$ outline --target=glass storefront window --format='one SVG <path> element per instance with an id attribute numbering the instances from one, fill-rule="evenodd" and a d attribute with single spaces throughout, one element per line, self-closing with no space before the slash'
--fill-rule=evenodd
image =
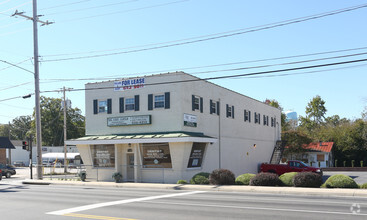
<path id="1" fill-rule="evenodd" d="M 91 151 L 93 162 L 94 167 L 115 167 L 115 150 L 114 145 L 92 145 L 91 147 Z"/>
<path id="2" fill-rule="evenodd" d="M 198 143 L 194 142 L 192 148 L 189 159 L 188 166 L 186 167 L 191 168 L 201 167 L 204 155 L 206 144 L 207 143 Z"/>
<path id="3" fill-rule="evenodd" d="M 170 153 L 169 144 L 167 143 L 145 143 L 141 145 L 141 149 L 143 161 L 143 167 L 146 168 L 172 168 L 171 157 Z"/>

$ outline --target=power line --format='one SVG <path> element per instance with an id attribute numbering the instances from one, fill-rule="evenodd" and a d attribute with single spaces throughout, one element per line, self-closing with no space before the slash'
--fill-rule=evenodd
<path id="1" fill-rule="evenodd" d="M 14 9 L 16 9 L 22 6 L 32 3 L 32 1 L 27 1 L 29 2 L 26 2 L 22 4 L 16 6 L 12 8 L 10 8 L 4 11 L 0 12 L 0 14 L 4 14 L 6 12 L 10 11 L 14 11 Z M 9 14 L 8 16 L 10 16 Z"/>
<path id="2" fill-rule="evenodd" d="M 15 88 L 18 87 L 29 84 L 33 83 L 31 82 L 25 82 L 27 83 L 17 84 L 19 85 L 10 86 L 5 88 L 1 88 L 0 91 L 2 91 Z"/>
<path id="3" fill-rule="evenodd" d="M 78 4 L 90 1 L 92 0 L 83 0 L 81 1 L 70 3 L 59 5 L 49 7 L 40 9 L 38 10 L 42 11 L 47 10 L 55 8 L 64 7 L 66 6 Z"/>
<path id="4" fill-rule="evenodd" d="M 231 75 L 212 77 L 202 78 L 198 78 L 189 80 L 185 80 L 166 82 L 162 82 L 147 84 L 144 85 L 147 86 L 158 85 L 169 84 L 182 83 L 200 81 L 204 81 L 213 80 L 242 77 L 261 75 L 272 74 L 274 73 L 285 72 L 303 70 L 305 69 L 320 68 L 324 67 L 342 65 L 356 63 L 362 62 L 366 62 L 367 60 L 367 59 L 360 59 L 358 60 L 353 60 L 340 62 L 323 64 L 308 66 L 298 67 L 283 69 L 265 71 L 249 73 Z M 79 91 L 96 90 L 109 89 L 114 88 L 116 87 L 112 87 L 108 86 L 110 87 L 91 88 L 87 89 L 86 88 L 82 89 L 73 89 L 69 91 Z M 48 91 L 42 91 L 42 93 L 60 92 L 59 91 L 61 90 L 52 90 Z"/>
<path id="5" fill-rule="evenodd" d="M 9 35 L 21 32 L 25 31 L 32 30 L 32 28 L 26 28 L 22 29 L 15 31 L 5 33 L 1 34 L 0 33 L 0 37 Z"/>
<path id="6" fill-rule="evenodd" d="M 19 21 L 9 24 L 5 24 L 7 25 L 0 26 L 0 29 L 6 28 L 17 24 L 20 23 L 24 22 L 26 20 L 21 20 L 23 21 Z"/>
<path id="7" fill-rule="evenodd" d="M 171 2 L 160 4 L 143 7 L 134 9 L 120 11 L 103 14 L 96 15 L 92 16 L 85 17 L 73 19 L 61 21 L 57 22 L 59 23 L 70 22 L 74 21 L 87 19 L 99 17 L 106 16 L 115 15 L 113 14 L 118 14 L 135 11 L 147 9 L 159 7 L 165 6 L 173 4 L 175 4 L 185 2 L 190 0 L 178 0 L 180 1 Z"/>
<path id="8" fill-rule="evenodd" d="M 101 54 L 93 55 L 64 58 L 45 60 L 41 62 L 50 62 L 72 60 L 81 59 L 85 59 L 101 57 L 116 55 L 139 52 L 159 49 L 190 44 L 202 42 L 212 40 L 240 35 L 252 32 L 255 32 L 288 25 L 307 21 L 321 18 L 351 11 L 367 7 L 367 4 L 341 9 L 335 11 L 327 12 L 320 14 L 288 20 L 274 23 L 247 28 L 231 31 L 202 36 L 191 38 L 160 43 L 137 46 L 131 48 L 137 48 L 141 47 L 152 46 L 152 47 L 145 48 L 132 50 Z M 63 56 L 74 55 L 76 54 L 68 54 L 50 55 L 46 55 L 43 57 L 59 56 Z M 85 52 L 88 53 L 97 53 L 102 51 L 93 51 L 91 52 Z M 162 46 L 154 46 L 156 45 L 162 45 Z M 119 48 L 115 50 L 120 50 Z M 163 45 L 162 44 L 167 44 Z"/>
<path id="9" fill-rule="evenodd" d="M 358 59 L 360 60 L 355 60 L 347 61 L 332 63 L 323 64 L 308 66 L 299 67 L 284 69 L 257 72 L 240 74 L 223 76 L 213 77 L 203 78 L 199 78 L 188 80 L 183 80 L 166 82 L 162 82 L 147 84 L 144 85 L 146 86 L 150 86 L 168 84 L 183 83 L 199 81 L 205 81 L 222 79 L 226 79 L 242 77 L 255 76 L 270 74 L 282 72 L 296 71 L 300 70 L 316 68 L 320 68 L 324 67 L 342 65 L 362 62 L 366 62 L 367 60 L 367 59 Z M 108 86 L 110 87 L 91 88 L 85 89 L 87 88 L 79 89 L 72 89 L 68 91 L 84 91 L 93 90 L 112 89 L 116 87 L 112 87 Z M 23 96 L 18 96 L 14 97 L 0 100 L 0 102 L 11 100 L 19 98 L 23 98 Z M 59 92 L 62 90 L 51 90 L 47 91 L 42 91 L 39 93 L 48 93 Z M 30 94 L 33 95 L 35 94 Z"/>
<path id="10" fill-rule="evenodd" d="M 139 0 L 131 0 L 127 1 L 124 1 L 116 3 L 112 3 L 103 5 L 96 6 L 85 8 L 77 9 L 66 11 L 51 13 L 47 13 L 47 15 L 52 15 L 63 14 L 77 12 L 88 10 L 100 8 L 113 6 L 123 4 L 125 4 L 138 1 Z"/>
<path id="11" fill-rule="evenodd" d="M 18 65 L 28 61 L 28 60 L 32 60 L 29 58 L 27 59 L 15 64 L 10 64 L 9 62 L 5 61 L 4 62 L 10 66 L 0 69 L 0 71 L 2 71 L 12 67 L 17 66 L 18 68 L 22 68 L 16 65 Z M 25 71 L 29 72 L 31 71 L 27 70 Z M 1 59 L 0 62 L 3 62 Z"/>
<path id="12" fill-rule="evenodd" d="M 262 68 L 277 66 L 288 65 L 298 64 L 302 63 L 313 62 L 332 59 L 337 59 L 355 56 L 366 55 L 367 53 L 367 52 L 363 52 L 365 53 L 361 53 L 344 55 L 314 59 L 297 61 L 291 62 L 272 64 L 257 66 L 245 67 L 226 69 L 216 70 L 212 70 L 197 72 L 193 72 L 189 74 L 193 74 L 192 75 L 208 73 L 220 72 L 235 71 L 251 69 Z M 64 81 L 71 81 L 92 80 L 114 79 L 119 76 L 121 75 L 118 75 L 114 76 L 109 76 L 101 78 L 95 78 L 73 79 L 49 79 L 47 80 Z M 205 66 L 207 67 L 211 67 L 215 66 L 216 67 L 220 66 L 229 65 L 230 64 L 218 64 L 216 65 Z M 199 68 L 203 68 L 201 67 L 194 67 L 190 68 L 186 68 L 182 69 L 178 68 L 179 70 Z M 252 61 L 244 61 L 242 62 L 237 62 L 234 64 L 244 63 L 248 63 Z M 328 52 L 323 52 L 325 53 L 315 53 L 311 55 L 318 54 L 324 54 Z M 348 50 L 340 50 L 337 52 L 342 51 L 350 51 Z M 156 73 L 159 71 L 154 71 L 156 72 L 148 72 L 151 73 Z M 161 71 L 158 73 L 167 72 L 165 71 Z M 235 63 L 230 63 L 231 66 Z M 144 72 L 139 74 L 144 75 Z M 307 56 L 305 55 L 298 55 L 301 56 Z M 290 57 L 295 57 L 293 56 L 287 56 Z"/>
<path id="13" fill-rule="evenodd" d="M 24 68 L 12 63 L 8 62 L 9 61 L 0 60 L 0 62 L 6 63 L 7 64 L 18 68 L 30 73 L 35 74 L 33 72 Z"/>

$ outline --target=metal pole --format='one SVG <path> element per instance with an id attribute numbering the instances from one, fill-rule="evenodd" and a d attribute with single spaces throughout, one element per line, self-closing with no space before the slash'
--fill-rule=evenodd
<path id="1" fill-rule="evenodd" d="M 11 151 L 10 147 L 8 150 L 8 154 L 9 164 L 10 166 L 12 164 Z M 10 128 L 11 130 L 11 125 L 9 121 L 8 125 L 9 123 L 9 140 L 11 140 L 11 131 Z"/>
<path id="2" fill-rule="evenodd" d="M 64 105 L 63 109 L 64 117 L 64 173 L 68 172 L 67 171 L 67 148 L 66 144 L 67 136 L 67 132 L 66 115 L 66 111 L 67 107 L 65 91 L 66 90 L 64 86 L 63 88 L 63 101 Z"/>
<path id="3" fill-rule="evenodd" d="M 42 145 L 41 128 L 41 122 L 40 101 L 39 76 L 38 43 L 38 32 L 37 28 L 38 22 L 37 7 L 37 0 L 33 0 L 33 27 L 34 49 L 34 63 L 35 91 L 35 111 L 36 129 L 36 133 L 37 155 L 37 179 L 41 179 L 43 178 L 42 167 L 42 148 L 41 150 Z"/>
<path id="4" fill-rule="evenodd" d="M 32 151 L 33 153 L 32 147 L 33 149 L 32 144 L 33 139 L 32 135 L 30 135 L 29 142 L 29 146 L 30 154 L 29 152 L 30 156 L 30 179 L 33 179 L 33 166 L 32 155 L 33 157 Z"/>
<path id="5" fill-rule="evenodd" d="M 218 133 L 219 138 L 218 143 L 218 153 L 219 157 L 218 160 L 219 158 L 218 165 L 220 170 L 221 168 L 221 113 L 219 114 L 218 125 L 218 131 L 219 135 Z M 217 107 L 218 109 L 216 110 L 220 109 L 220 105 L 221 101 L 219 98 L 219 105 Z M 222 112 L 224 112 L 223 109 Z"/>

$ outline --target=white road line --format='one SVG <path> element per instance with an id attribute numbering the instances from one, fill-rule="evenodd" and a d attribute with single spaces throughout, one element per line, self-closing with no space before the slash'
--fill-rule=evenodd
<path id="1" fill-rule="evenodd" d="M 234 206 L 216 205 L 205 204 L 191 203 L 184 203 L 164 202 L 144 202 L 147 203 L 162 204 L 175 205 L 188 206 L 205 207 L 226 208 L 239 209 L 260 210 L 278 211 L 291 212 L 315 213 L 326 214 L 347 215 L 363 216 L 367 216 L 367 214 L 361 213 L 357 213 L 357 214 L 350 212 L 335 212 L 331 211 L 313 210 L 290 209 L 275 208 L 259 207 L 238 206 Z"/>
<path id="2" fill-rule="evenodd" d="M 192 192 L 179 193 L 169 194 L 156 196 L 152 196 L 139 198 L 129 199 L 116 201 L 101 203 L 94 204 L 83 206 L 67 209 L 56 211 L 46 213 L 46 214 L 53 215 L 65 215 L 63 214 L 78 212 L 93 209 L 109 206 L 117 205 L 122 204 L 145 201 L 172 197 L 182 196 L 200 193 L 202 193 L 205 191 L 190 191 Z"/>

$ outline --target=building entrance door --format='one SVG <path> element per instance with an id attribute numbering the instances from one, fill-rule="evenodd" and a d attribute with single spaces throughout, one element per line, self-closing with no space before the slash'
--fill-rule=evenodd
<path id="1" fill-rule="evenodd" d="M 134 154 L 127 154 L 127 181 L 134 181 Z"/>

